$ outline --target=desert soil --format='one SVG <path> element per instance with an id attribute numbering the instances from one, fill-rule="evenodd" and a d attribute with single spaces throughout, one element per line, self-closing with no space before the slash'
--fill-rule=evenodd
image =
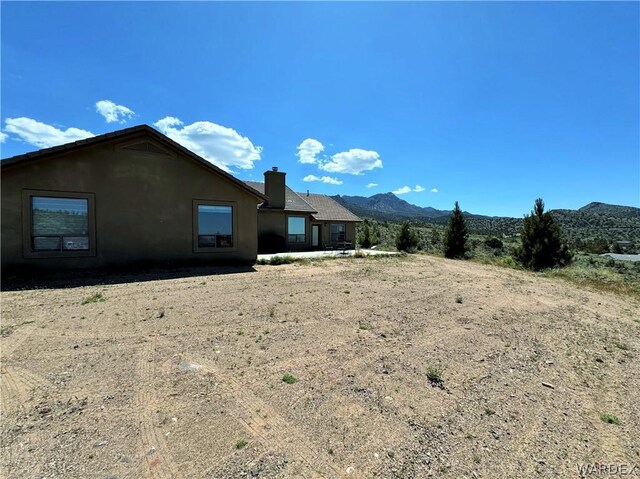
<path id="1" fill-rule="evenodd" d="M 122 283 L 2 292 L 1 451 L 2 478 L 216 478 L 461 477 L 474 478 L 579 477 L 578 464 L 640 464 L 640 302 L 634 298 L 585 289 L 559 279 L 542 278 L 531 273 L 423 256 L 402 258 L 343 259 L 306 264 L 255 267 L 253 271 L 142 281 L 136 276 Z M 599 418 L 604 412 L 619 417 L 620 425 L 606 423 Z M 427 379 L 429 368 L 442 369 L 441 382 Z M 98 292 L 104 301 L 81 303 Z M 292 385 L 281 380 L 286 373 L 298 379 Z"/>

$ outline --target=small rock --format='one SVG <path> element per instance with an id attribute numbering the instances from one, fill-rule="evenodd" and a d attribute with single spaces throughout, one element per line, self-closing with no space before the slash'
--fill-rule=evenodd
<path id="1" fill-rule="evenodd" d="M 543 386 L 548 388 L 555 389 L 555 385 L 552 384 L 547 382 L 542 382 L 542 384 Z"/>
<path id="2" fill-rule="evenodd" d="M 74 346 L 73 344 L 73 349 L 78 349 L 79 347 L 78 343 L 77 345 L 76 343 Z"/>
<path id="3" fill-rule="evenodd" d="M 156 449 L 155 447 L 152 447 L 148 450 L 147 455 L 151 455 L 155 453 Z"/>
<path id="4" fill-rule="evenodd" d="M 387 454 L 389 458 L 394 458 L 395 454 L 394 451 L 390 450 L 386 452 L 388 453 Z"/>
<path id="5" fill-rule="evenodd" d="M 156 319 L 160 319 L 164 317 L 165 313 L 165 309 L 164 308 L 160 308 L 156 315 Z"/>
<path id="6" fill-rule="evenodd" d="M 256 477 L 258 476 L 260 471 L 256 468 L 257 469 L 252 469 L 250 472 L 252 477 Z"/>
<path id="7" fill-rule="evenodd" d="M 106 446 L 109 443 L 106 441 L 101 441 L 94 443 L 93 447 L 96 448 L 98 448 Z"/>
<path id="8" fill-rule="evenodd" d="M 348 466 L 346 470 L 347 474 L 352 474 L 354 471 L 354 467 L 352 466 Z"/>
<path id="9" fill-rule="evenodd" d="M 599 357 L 597 357 L 596 360 L 596 362 L 600 363 L 604 363 L 604 362 L 603 358 Z"/>

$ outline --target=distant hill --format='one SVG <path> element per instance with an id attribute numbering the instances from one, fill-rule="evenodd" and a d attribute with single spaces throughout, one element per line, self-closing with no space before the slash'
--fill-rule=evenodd
<path id="1" fill-rule="evenodd" d="M 640 218 L 640 208 L 628 206 L 605 204 L 607 203 L 593 202 L 577 210 L 582 213 L 596 214 L 604 216 L 623 218 Z"/>

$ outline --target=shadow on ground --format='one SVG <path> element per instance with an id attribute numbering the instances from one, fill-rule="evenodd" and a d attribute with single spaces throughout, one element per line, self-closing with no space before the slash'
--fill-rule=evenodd
<path id="1" fill-rule="evenodd" d="M 102 285 L 142 282 L 204 276 L 257 272 L 251 265 L 223 265 L 210 266 L 152 267 L 141 267 L 113 270 L 86 270 L 70 272 L 46 273 L 38 273 L 34 272 L 27 275 L 2 275 L 1 291 L 10 291 L 40 289 L 58 289 Z"/>

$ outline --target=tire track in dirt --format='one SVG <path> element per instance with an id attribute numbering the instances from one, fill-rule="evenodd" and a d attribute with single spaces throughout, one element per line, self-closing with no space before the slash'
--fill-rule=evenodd
<path id="1" fill-rule="evenodd" d="M 321 478 L 340 477 L 344 474 L 334 465 L 335 461 L 321 452 L 322 448 L 313 448 L 309 446 L 309 438 L 262 400 L 247 390 L 245 386 L 236 381 L 233 377 L 222 372 L 213 361 L 203 358 L 196 358 L 189 361 L 203 366 L 201 371 L 209 372 L 221 380 L 220 385 L 224 387 L 223 394 L 230 396 L 234 401 L 236 407 L 233 413 L 236 420 L 249 432 L 261 441 L 263 445 L 283 451 L 287 456 L 299 462 L 304 470 L 303 477 Z"/>
<path id="2" fill-rule="evenodd" d="M 2 365 L 0 379 L 2 387 L 2 407 L 3 411 L 19 409 L 23 408 L 25 403 L 33 399 L 33 391 L 39 388 L 45 387 L 51 383 L 40 376 L 26 369 L 8 365 Z"/>
<path id="3" fill-rule="evenodd" d="M 36 329 L 35 323 L 16 325 L 15 327 L 20 328 L 1 338 L 0 343 L 0 353 L 3 358 L 10 356 L 19 349 L 22 344 L 27 340 Z"/>
<path id="4" fill-rule="evenodd" d="M 141 346 L 137 367 L 138 387 L 134 397 L 134 408 L 137 412 L 139 421 L 140 445 L 142 460 L 142 473 L 143 477 L 163 479 L 181 478 L 180 468 L 175 461 L 164 436 L 154 424 L 153 417 L 153 411 L 158 402 L 153 389 L 153 382 L 156 376 L 156 372 L 153 354 L 155 350 L 155 340 L 149 340 Z"/>

